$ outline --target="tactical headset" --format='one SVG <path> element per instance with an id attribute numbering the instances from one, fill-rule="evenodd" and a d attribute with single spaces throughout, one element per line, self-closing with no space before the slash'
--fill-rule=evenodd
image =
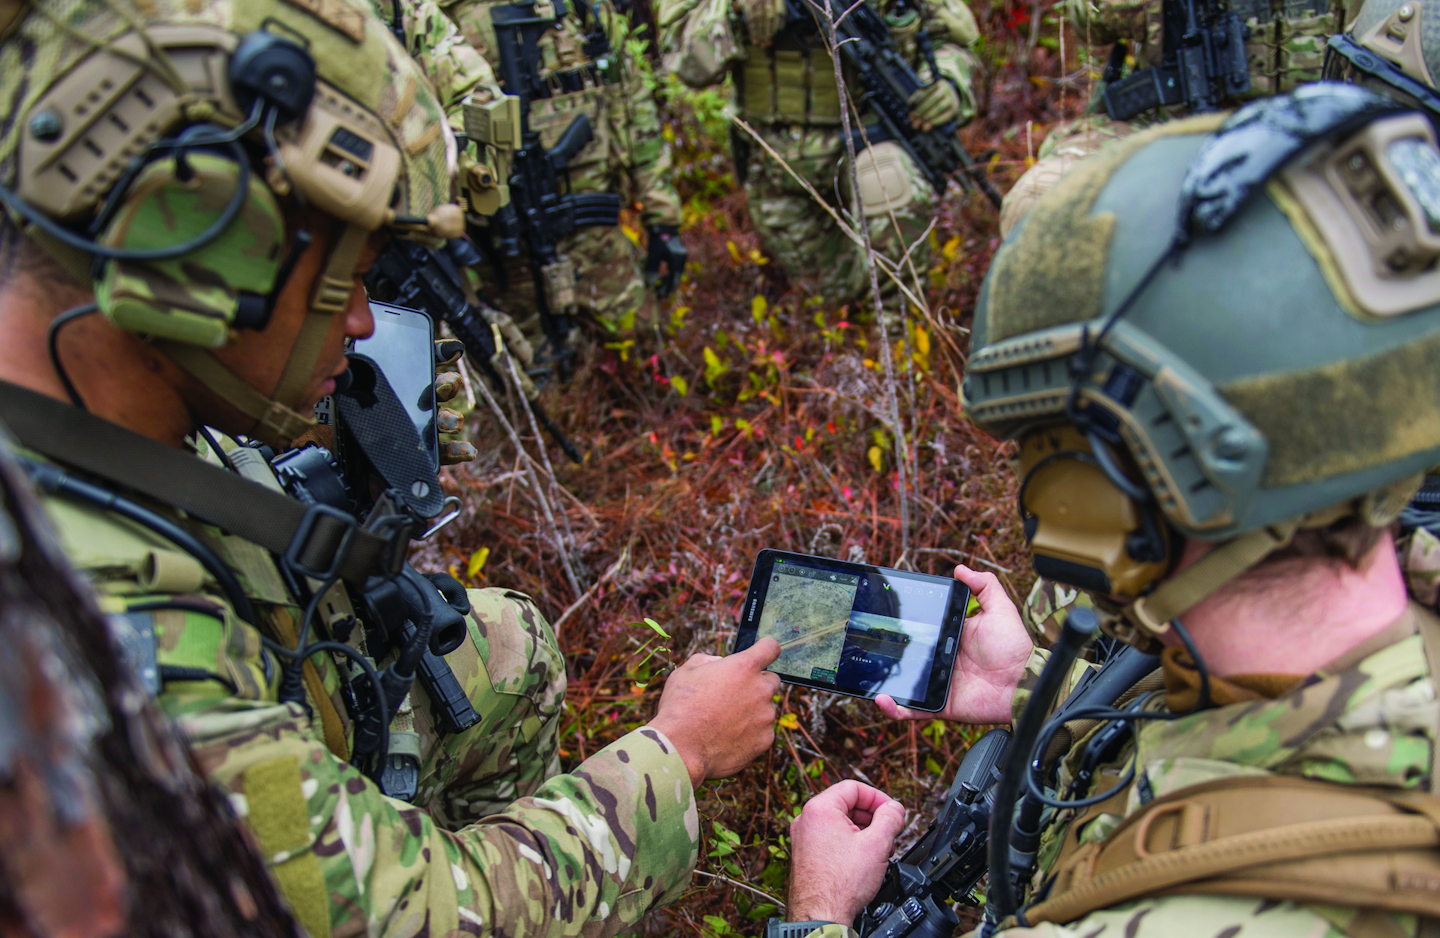
<path id="1" fill-rule="evenodd" d="M 115 326 L 143 336 L 201 382 L 256 421 L 249 434 L 273 445 L 290 440 L 313 424 L 313 417 L 298 412 L 333 317 L 343 311 L 352 290 L 354 269 L 370 232 L 385 224 L 446 237 L 461 223 L 458 206 L 441 206 L 424 218 L 398 216 L 390 207 L 401 168 L 401 153 L 382 122 L 318 77 L 306 37 L 269 18 L 243 38 L 213 26 L 162 24 L 135 31 L 98 46 L 42 95 L 23 117 L 15 190 L 0 186 L 0 200 L 29 225 L 26 233 L 74 271 L 83 270 L 83 254 L 93 258 L 89 267 L 98 309 Z M 264 330 L 292 267 L 312 239 L 305 229 L 288 236 L 280 200 L 288 195 L 345 223 L 310 300 L 310 309 L 272 398 L 235 375 L 208 351 L 229 342 L 236 329 Z M 250 153 L 263 147 L 267 166 L 259 173 Z"/>
<path id="2" fill-rule="evenodd" d="M 1088 436 L 1072 425 L 1064 424 L 1031 431 L 1020 438 L 1020 486 L 1017 503 L 1027 540 L 1032 548 L 1034 569 L 1041 576 L 1106 596 L 1137 597 L 1172 568 L 1177 540 L 1148 489 L 1125 473 L 1113 447 L 1094 432 Z"/>

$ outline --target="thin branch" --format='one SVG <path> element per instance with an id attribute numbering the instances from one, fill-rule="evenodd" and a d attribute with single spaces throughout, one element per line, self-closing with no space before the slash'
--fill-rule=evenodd
<path id="1" fill-rule="evenodd" d="M 735 887 L 751 893 L 777 906 L 783 913 L 786 909 L 785 903 L 775 897 L 753 887 L 724 875 L 696 869 L 695 875 L 703 876 L 722 881 Z"/>
<path id="2" fill-rule="evenodd" d="M 575 596 L 580 596 L 585 592 L 580 586 L 565 544 L 544 489 L 535 473 L 533 460 L 526 451 L 516 431 L 485 382 L 477 381 L 476 386 L 509 437 L 526 469 L 534 495 L 550 528 L 563 570 Z"/>

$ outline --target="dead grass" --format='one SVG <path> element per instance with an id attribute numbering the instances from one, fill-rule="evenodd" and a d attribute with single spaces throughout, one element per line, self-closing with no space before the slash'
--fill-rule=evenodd
<path id="1" fill-rule="evenodd" d="M 911 556 L 901 559 L 893 447 L 876 415 L 883 397 L 875 325 L 860 311 L 814 307 L 761 252 L 721 149 L 676 102 L 671 102 L 692 267 L 657 329 L 634 345 L 598 342 L 569 385 L 546 390 L 545 404 L 587 457 L 578 468 L 550 449 L 563 492 L 551 504 L 566 515 L 584 597 L 560 628 L 571 681 L 560 741 L 567 768 L 647 719 L 658 696 L 658 657 L 641 664 L 636 651 L 654 633 L 641 622 L 648 616 L 668 630 L 674 661 L 696 651 L 724 653 L 730 641 L 754 556 L 768 546 L 945 573 L 958 561 L 994 570 L 1017 599 L 1031 579 L 1004 448 L 963 420 L 957 397 L 975 294 L 997 242 L 995 210 L 981 196 L 952 190 L 937 227 L 929 300 L 937 316 L 899 345 L 902 409 L 910 440 Z M 868 703 L 790 688 L 781 697 L 782 722 L 773 749 L 737 778 L 707 785 L 699 800 L 706 850 L 691 889 L 680 902 L 645 919 L 642 934 L 757 935 L 770 909 L 762 894 L 784 898 L 787 823 L 809 795 L 842 778 L 856 777 L 883 788 L 910 807 L 910 838 L 919 835 L 972 735 L 957 726 L 891 723 Z M 449 483 L 465 497 L 465 515 L 425 550 L 425 564 L 450 568 L 472 586 L 504 586 L 531 594 L 554 622 L 579 599 L 560 571 L 554 546 L 511 445 L 488 419 L 480 419 L 481 460 L 449 474 Z M 1083 88 L 1076 82 L 1062 101 L 1056 54 L 1029 45 L 1030 4 L 976 9 L 986 37 L 984 114 L 962 135 L 973 152 L 994 151 L 994 180 L 1003 192 L 1023 169 L 1028 146 L 1038 146 L 1050 121 L 1077 113 Z M 1076 70 L 1073 34 L 1067 36 L 1068 70 Z M 1039 35 L 1056 35 L 1052 20 Z"/>

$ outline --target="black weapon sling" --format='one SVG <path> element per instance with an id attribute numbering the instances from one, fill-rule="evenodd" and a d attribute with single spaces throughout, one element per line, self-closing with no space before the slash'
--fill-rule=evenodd
<path id="1" fill-rule="evenodd" d="M 307 505 L 218 467 L 49 397 L 0 380 L 0 419 L 22 445 L 57 461 L 177 509 L 285 558 L 296 572 L 319 580 L 337 574 L 349 583 L 363 583 L 368 576 L 394 574 L 404 559 L 405 537 L 383 536 L 359 527 L 354 517 L 324 505 Z"/>

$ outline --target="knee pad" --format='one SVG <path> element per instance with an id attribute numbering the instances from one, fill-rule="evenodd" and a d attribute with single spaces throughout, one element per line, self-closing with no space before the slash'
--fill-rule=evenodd
<path id="1" fill-rule="evenodd" d="M 901 210 L 913 202 L 917 195 L 910 157 L 896 141 L 885 141 L 856 153 L 857 185 L 860 202 L 867 216 Z"/>

